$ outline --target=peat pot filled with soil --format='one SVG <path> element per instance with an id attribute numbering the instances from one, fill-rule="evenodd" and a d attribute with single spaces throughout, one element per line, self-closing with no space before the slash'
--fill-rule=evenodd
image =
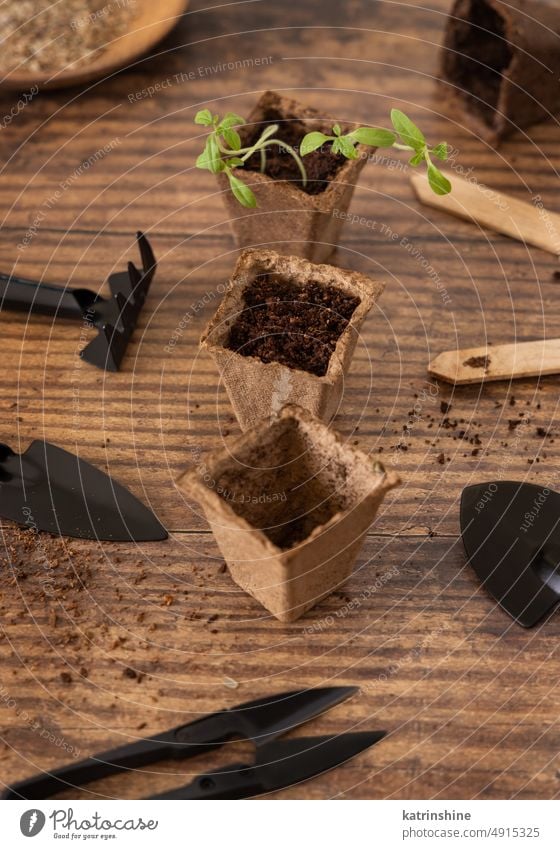
<path id="1" fill-rule="evenodd" d="M 176 483 L 181 490 L 201 503 L 220 549 L 235 582 L 260 602 L 277 618 L 285 622 L 294 621 L 343 583 L 350 575 L 368 529 L 386 493 L 400 482 L 398 476 L 365 454 L 346 445 L 338 435 L 301 408 L 287 405 L 270 423 L 263 423 L 207 457 L 201 468 L 188 471 Z"/>
<path id="2" fill-rule="evenodd" d="M 447 22 L 442 55 L 442 76 L 452 84 L 452 91 L 468 114 L 469 122 L 479 134 L 493 144 L 517 130 L 551 118 L 560 110 L 560 9 L 558 3 L 543 0 L 455 0 Z"/>
<path id="3" fill-rule="evenodd" d="M 244 430 L 276 413 L 287 403 L 295 403 L 328 423 L 336 414 L 343 396 L 345 376 L 349 369 L 362 323 L 383 289 L 384 284 L 359 273 L 326 265 L 317 265 L 299 257 L 281 255 L 271 250 L 247 250 L 241 254 L 220 306 L 201 338 L 201 346 L 214 358 L 240 425 Z"/>
<path id="4" fill-rule="evenodd" d="M 302 256 L 317 262 L 327 260 L 338 244 L 340 231 L 359 175 L 373 149 L 358 144 L 356 159 L 348 159 L 325 148 L 314 151 L 304 158 L 307 180 L 304 186 L 297 163 L 285 148 L 274 146 L 267 151 L 265 172 L 261 173 L 260 153 L 254 154 L 238 173 L 256 196 L 257 208 L 244 209 L 231 193 L 226 173 L 217 175 L 223 198 L 237 244 L 241 247 L 268 245 L 284 253 Z M 334 121 L 313 109 L 268 90 L 260 99 L 239 134 L 244 147 L 253 143 L 269 124 L 279 125 L 273 136 L 297 151 L 305 134 L 316 131 L 331 133 Z"/>

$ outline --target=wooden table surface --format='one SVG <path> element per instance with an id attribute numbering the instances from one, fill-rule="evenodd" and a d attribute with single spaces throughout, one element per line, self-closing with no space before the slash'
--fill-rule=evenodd
<path id="1" fill-rule="evenodd" d="M 201 142 L 192 117 L 201 106 L 246 113 L 263 89 L 278 89 L 341 119 L 385 126 L 390 107 L 399 106 L 420 123 L 433 143 L 445 138 L 456 150 L 454 170 L 559 212 L 560 134 L 556 123 L 540 125 L 493 150 L 472 133 L 468 121 L 445 106 L 445 85 L 438 81 L 438 49 L 450 1 L 314 0 L 300 3 L 193 1 L 180 25 L 154 55 L 107 80 L 76 91 L 40 92 L 10 120 L 1 120 L 0 233 L 2 268 L 48 281 L 98 287 L 134 253 L 134 231 L 148 232 L 159 260 L 158 273 L 120 374 L 97 372 L 76 358 L 80 335 L 73 323 L 3 313 L 0 338 L 0 413 L 2 440 L 22 451 L 32 438 L 46 438 L 101 466 L 147 501 L 172 534 L 165 543 L 135 545 L 97 544 L 22 535 L 4 526 L 5 561 L 0 572 L 0 780 L 5 783 L 261 695 L 330 683 L 359 685 L 360 694 L 307 727 L 306 735 L 381 727 L 391 732 L 382 743 L 335 771 L 275 795 L 279 798 L 552 798 L 560 793 L 560 619 L 555 615 L 528 632 L 515 625 L 480 588 L 465 558 L 459 534 L 458 503 L 464 485 L 491 479 L 522 479 L 558 489 L 558 381 L 556 377 L 453 389 L 427 377 L 427 362 L 443 349 L 560 335 L 556 258 L 419 205 L 412 193 L 404 160 L 391 153 L 364 169 L 350 209 L 369 223 L 346 224 L 336 262 L 386 279 L 387 290 L 366 323 L 335 428 L 398 470 L 404 483 L 386 499 L 349 583 L 296 624 L 280 624 L 230 580 L 201 510 L 174 490 L 173 481 L 197 456 L 239 431 L 211 360 L 198 353 L 198 336 L 219 302 L 218 288 L 229 276 L 237 254 L 213 177 L 192 167 Z M 216 755 L 95 784 L 97 797 L 141 797 L 234 757 L 231 745 Z M 0 99 L 0 115 L 8 115 L 17 98 L 5 92 Z M 173 333 L 186 316 L 178 344 L 166 350 Z"/>

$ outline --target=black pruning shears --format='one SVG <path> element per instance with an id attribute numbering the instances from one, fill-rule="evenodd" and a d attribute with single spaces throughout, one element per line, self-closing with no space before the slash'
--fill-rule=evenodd
<path id="1" fill-rule="evenodd" d="M 198 775 L 190 784 L 148 798 L 158 800 L 244 799 L 282 789 L 314 777 L 343 763 L 376 743 L 386 735 L 386 731 L 366 731 L 329 736 L 298 738 L 281 741 L 277 738 L 347 699 L 359 690 L 354 687 L 329 687 L 273 695 L 218 712 L 170 730 L 156 737 L 146 738 L 47 773 L 43 773 L 8 787 L 1 798 L 37 800 L 119 773 L 137 769 L 164 759 L 183 760 L 219 748 L 231 740 L 241 738 L 253 742 L 257 750 L 254 763 L 238 763 L 224 768 L 219 772 Z"/>

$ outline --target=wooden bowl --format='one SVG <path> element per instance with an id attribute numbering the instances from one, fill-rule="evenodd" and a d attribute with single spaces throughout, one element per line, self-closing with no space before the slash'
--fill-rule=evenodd
<path id="1" fill-rule="evenodd" d="M 135 13 L 132 18 L 130 30 L 110 43 L 98 58 L 93 60 L 88 64 L 84 63 L 77 67 L 59 71 L 26 71 L 20 68 L 4 76 L 0 81 L 0 88 L 23 91 L 33 86 L 43 89 L 63 88 L 97 80 L 125 67 L 146 53 L 170 32 L 189 5 L 189 0 L 136 0 Z"/>

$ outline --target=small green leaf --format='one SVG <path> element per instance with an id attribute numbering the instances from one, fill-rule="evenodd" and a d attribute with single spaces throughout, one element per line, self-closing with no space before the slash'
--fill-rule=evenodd
<path id="1" fill-rule="evenodd" d="M 197 168 L 211 170 L 207 152 L 206 149 L 197 157 L 195 164 Z"/>
<path id="2" fill-rule="evenodd" d="M 434 165 L 430 164 L 428 166 L 428 178 L 430 186 L 436 195 L 447 195 L 451 190 L 451 184 L 447 178 Z"/>
<path id="3" fill-rule="evenodd" d="M 336 136 L 340 136 L 342 132 L 340 125 L 338 123 L 333 126 L 333 134 Z"/>
<path id="4" fill-rule="evenodd" d="M 447 159 L 448 153 L 447 142 L 441 142 L 432 149 L 431 153 L 432 153 L 441 160 L 444 161 Z"/>
<path id="5" fill-rule="evenodd" d="M 208 168 L 211 172 L 216 174 L 224 170 L 224 164 L 222 161 L 216 138 L 214 134 L 208 136 L 206 144 L 205 151 L 207 155 L 208 164 Z"/>
<path id="6" fill-rule="evenodd" d="M 391 147 L 396 140 L 396 135 L 389 130 L 378 128 L 367 128 L 363 127 L 352 131 L 349 135 L 360 143 L 374 147 Z"/>
<path id="7" fill-rule="evenodd" d="M 410 158 L 409 163 L 411 166 L 415 167 L 422 163 L 425 158 L 424 153 L 425 152 L 421 151 L 416 153 Z"/>
<path id="8" fill-rule="evenodd" d="M 213 122 L 212 113 L 207 109 L 199 111 L 195 116 L 194 121 L 195 124 L 206 126 L 210 126 Z"/>
<path id="9" fill-rule="evenodd" d="M 349 159 L 357 159 L 359 155 L 354 142 L 349 136 L 340 136 L 334 140 L 332 150 L 333 153 L 339 153 Z"/>
<path id="10" fill-rule="evenodd" d="M 302 157 L 321 147 L 326 142 L 332 138 L 320 132 L 310 132 L 301 140 L 299 152 Z"/>
<path id="11" fill-rule="evenodd" d="M 196 167 L 209 170 L 217 174 L 217 167 L 215 163 L 215 155 L 217 150 L 219 159 L 219 152 L 217 149 L 215 138 L 213 134 L 210 134 L 207 138 L 204 150 L 198 157 L 196 161 Z"/>
<path id="12" fill-rule="evenodd" d="M 227 167 L 240 167 L 244 165 L 244 161 L 241 158 L 237 157 L 232 157 L 227 159 Z"/>
<path id="13" fill-rule="evenodd" d="M 237 131 L 231 128 L 223 128 L 222 134 L 225 140 L 229 146 L 232 150 L 240 150 L 242 145 L 240 137 Z"/>
<path id="14" fill-rule="evenodd" d="M 230 172 L 228 172 L 228 178 L 232 192 L 237 201 L 243 206 L 247 208 L 255 208 L 257 205 L 256 197 L 250 188 L 244 183 Z"/>
<path id="15" fill-rule="evenodd" d="M 418 152 L 426 146 L 426 139 L 421 131 L 403 112 L 397 109 L 391 109 L 391 121 L 394 128 L 404 143 L 408 145 Z"/>
<path id="16" fill-rule="evenodd" d="M 235 126 L 245 125 L 245 120 L 240 116 L 234 113 L 227 113 L 222 121 L 221 120 L 220 126 L 224 129 L 228 129 Z"/>

